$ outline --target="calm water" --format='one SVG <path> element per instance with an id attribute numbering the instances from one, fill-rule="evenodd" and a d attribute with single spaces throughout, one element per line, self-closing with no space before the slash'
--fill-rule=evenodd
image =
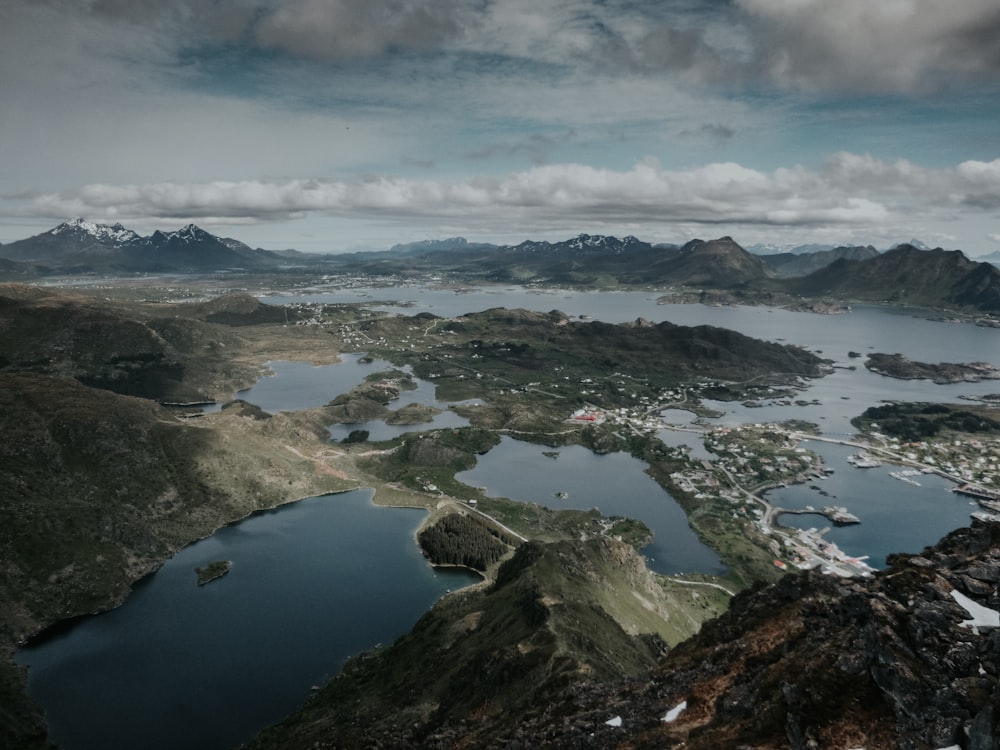
<path id="1" fill-rule="evenodd" d="M 399 368 L 384 360 L 375 359 L 369 362 L 360 362 L 365 354 L 341 354 L 341 361 L 334 364 L 316 366 L 306 362 L 280 361 L 269 362 L 268 366 L 273 374 L 260 380 L 250 388 L 239 392 L 234 396 L 273 414 L 283 411 L 293 411 L 322 406 L 359 385 L 371 374 L 397 369 L 410 374 L 409 365 Z M 420 404 L 434 407 L 441 410 L 431 421 L 414 425 L 392 425 L 380 420 L 364 423 L 329 425 L 331 440 L 343 440 L 355 429 L 368 429 L 370 441 L 388 440 L 407 432 L 468 426 L 469 421 L 448 409 L 449 403 L 436 400 L 434 383 L 413 377 L 412 381 L 416 388 L 402 391 L 399 398 L 387 406 L 394 411 L 411 404 Z M 204 410 L 215 411 L 221 408 L 221 404 L 216 404 Z"/>
<path id="2" fill-rule="evenodd" d="M 18 652 L 18 661 L 30 665 L 31 692 L 48 711 L 54 739 L 69 750 L 132 748 L 225 748 L 242 741 L 301 706 L 311 686 L 335 674 L 347 656 L 403 634 L 443 591 L 469 583 L 469 575 L 436 573 L 421 557 L 412 537 L 419 513 L 371 507 L 368 492 L 309 500 L 243 521 L 187 548 L 137 588 L 121 609 L 82 621 L 58 637 Z M 766 340 L 798 344 L 854 369 L 809 382 L 800 397 L 819 404 L 806 406 L 714 404 L 724 412 L 719 424 L 807 418 L 829 435 L 853 434 L 848 419 L 884 399 L 955 401 L 959 396 L 1000 392 L 1000 381 L 945 386 L 873 376 L 848 351 L 898 353 L 923 362 L 988 361 L 1000 366 L 1000 330 L 936 322 L 887 308 L 861 307 L 846 315 L 824 316 L 764 308 L 711 308 L 698 305 L 657 305 L 654 292 L 537 292 L 509 286 L 466 293 L 411 288 L 331 291 L 266 299 L 270 302 L 408 302 L 409 307 L 379 306 L 405 315 L 427 311 L 446 318 L 498 306 L 561 311 L 613 323 L 637 319 L 723 326 Z M 500 495 L 556 507 L 599 508 L 605 513 L 638 517 L 653 528 L 657 539 L 644 552 L 658 572 L 723 571 L 719 558 L 699 542 L 673 499 L 644 474 L 642 463 L 624 455 L 597 456 L 579 447 L 561 448 L 556 460 L 542 455 L 542 448 L 506 439 L 461 479 Z M 829 497 L 801 485 L 774 492 L 768 497 L 783 508 L 843 504 L 862 517 L 862 525 L 832 529 L 829 537 L 848 553 L 868 556 L 878 568 L 891 551 L 918 551 L 953 528 L 969 524 L 969 503 L 946 491 L 945 481 L 921 476 L 921 489 L 887 476 L 892 467 L 857 471 L 843 461 L 851 450 L 815 443 L 836 474 L 818 484 Z M 303 363 L 271 363 L 276 375 L 237 395 L 272 413 L 321 406 L 360 383 L 367 374 L 392 367 L 384 362 L 361 364 L 350 354 L 338 365 L 318 367 Z M 409 430 L 458 425 L 461 418 L 447 410 L 430 425 L 392 427 L 380 422 L 330 428 L 334 440 L 362 427 L 378 440 Z M 197 587 L 192 568 L 221 557 L 235 561 L 231 574 L 205 587 Z M 672 445 L 689 444 L 696 459 L 710 457 L 697 435 L 663 430 L 660 437 Z M 440 408 L 430 383 L 421 382 L 390 408 L 424 402 Z M 822 517 L 785 515 L 786 525 L 825 526 Z M 684 423 L 690 415 L 670 412 L 671 422 Z"/>
<path id="3" fill-rule="evenodd" d="M 654 322 L 668 321 L 680 325 L 712 325 L 727 328 L 761 339 L 802 346 L 844 368 L 854 366 L 855 370 L 838 369 L 830 376 L 810 381 L 799 398 L 821 404 L 809 407 L 766 405 L 762 408 L 746 408 L 739 404 L 708 404 L 726 412 L 720 423 L 776 421 L 798 418 L 814 421 L 828 435 L 854 434 L 848 420 L 884 399 L 954 401 L 964 394 L 972 396 L 1000 392 L 1000 380 L 939 386 L 928 381 L 902 381 L 873 374 L 863 367 L 864 358 L 849 358 L 848 353 L 899 353 L 913 360 L 933 363 L 986 361 L 1000 367 L 1000 330 L 932 320 L 927 312 L 861 304 L 845 315 L 820 315 L 763 307 L 710 307 L 692 304 L 657 304 L 658 292 L 602 292 L 559 290 L 529 290 L 514 286 L 482 288 L 472 292 L 406 287 L 338 290 L 317 290 L 299 295 L 277 295 L 264 300 L 273 303 L 310 302 L 363 302 L 366 306 L 406 315 L 427 312 L 446 318 L 495 307 L 519 307 L 546 312 L 556 308 L 571 316 L 583 316 L 611 323 L 629 322 L 641 317 Z"/>
<path id="4" fill-rule="evenodd" d="M 979 508 L 968 499 L 949 491 L 954 484 L 936 475 L 919 475 L 912 478 L 919 486 L 890 477 L 890 472 L 898 472 L 901 467 L 889 465 L 868 469 L 857 469 L 845 460 L 858 449 L 809 440 L 804 446 L 822 455 L 826 465 L 835 471 L 827 479 L 770 491 L 765 497 L 776 506 L 787 508 L 821 507 L 829 504 L 845 506 L 860 518 L 861 524 L 841 527 L 832 526 L 823 516 L 783 514 L 779 521 L 783 526 L 806 529 L 831 527 L 826 536 L 845 552 L 854 556 L 868 555 L 870 566 L 884 568 L 886 556 L 895 552 L 917 553 L 956 528 L 970 525 L 970 512 Z"/>
<path id="5" fill-rule="evenodd" d="M 412 538 L 423 511 L 379 508 L 370 504 L 370 490 L 309 499 L 246 519 L 184 549 L 136 588 L 121 608 L 83 620 L 67 632 L 17 652 L 19 663 L 30 665 L 30 691 L 47 710 L 53 740 L 69 750 L 166 750 L 232 747 L 295 710 L 306 700 L 311 686 L 334 676 L 348 656 L 402 635 L 445 592 L 479 579 L 464 571 L 436 570 L 426 563 Z M 220 558 L 234 562 L 227 576 L 199 588 L 193 569 Z"/>
<path id="6" fill-rule="evenodd" d="M 683 511 L 673 498 L 644 472 L 644 463 L 624 453 L 600 455 L 580 446 L 569 446 L 554 450 L 504 437 L 499 445 L 480 457 L 476 468 L 456 475 L 459 480 L 472 486 L 483 486 L 489 496 L 501 496 L 554 508 L 599 509 L 604 515 L 629 517 L 641 520 L 655 533 L 654 541 L 642 550 L 652 569 L 664 574 L 691 572 L 723 574 L 727 569 L 715 553 L 701 542 L 690 527 Z M 567 496 L 563 498 L 555 495 L 564 492 Z M 556 458 L 543 453 L 557 453 Z"/>

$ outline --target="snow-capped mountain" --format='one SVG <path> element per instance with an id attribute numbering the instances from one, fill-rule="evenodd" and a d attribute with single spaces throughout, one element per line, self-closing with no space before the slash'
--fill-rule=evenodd
<path id="1" fill-rule="evenodd" d="M 279 257 L 267 251 L 253 249 L 241 242 L 226 238 L 220 238 L 192 224 L 171 232 L 156 231 L 144 237 L 120 224 L 108 225 L 76 219 L 35 236 L 0 247 L 0 257 L 66 271 L 135 272 L 202 271 L 278 265 Z"/>
<path id="2" fill-rule="evenodd" d="M 89 237 L 99 242 L 121 245 L 140 238 L 140 235 L 118 223 L 111 225 L 89 222 L 82 218 L 77 218 L 71 221 L 61 224 L 48 232 L 53 236 L 74 236 L 82 238 Z"/>
<path id="3" fill-rule="evenodd" d="M 651 249 L 651 245 L 631 235 L 621 238 L 611 236 L 580 234 L 574 238 L 560 242 L 552 243 L 545 241 L 526 241 L 514 246 L 503 248 L 508 251 L 526 254 L 554 253 L 579 255 L 590 254 L 615 255 L 642 250 L 647 251 Z"/>

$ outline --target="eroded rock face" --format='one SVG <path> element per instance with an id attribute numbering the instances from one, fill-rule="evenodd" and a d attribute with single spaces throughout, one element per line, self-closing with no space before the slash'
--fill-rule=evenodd
<path id="1" fill-rule="evenodd" d="M 1000 628 L 971 625 L 999 616 L 1000 524 L 984 524 L 956 531 L 920 555 L 895 555 L 886 571 L 867 579 L 839 579 L 812 572 L 788 575 L 775 584 L 738 594 L 727 614 L 704 625 L 699 633 L 660 657 L 653 670 L 624 679 L 584 669 L 540 670 L 549 676 L 543 682 L 526 681 L 523 660 L 543 642 L 577 643 L 574 664 L 606 656 L 612 639 L 589 628 L 585 639 L 552 630 L 552 609 L 538 606 L 567 597 L 539 596 L 534 589 L 520 610 L 509 602 L 496 610 L 503 626 L 465 654 L 476 666 L 460 665 L 456 648 L 441 633 L 467 632 L 470 615 L 459 608 L 452 625 L 439 622 L 431 633 L 428 620 L 400 642 L 419 655 L 434 647 L 446 653 L 437 659 L 453 668 L 445 681 L 447 696 L 420 711 L 428 686 L 426 669 L 416 685 L 399 670 L 401 646 L 394 647 L 391 659 L 357 660 L 338 682 L 350 689 L 320 694 L 304 712 L 252 747 L 308 748 L 357 746 L 412 748 L 684 748 L 688 750 L 845 748 L 931 750 L 955 746 L 968 750 L 1000 747 Z M 538 570 L 563 571 L 547 587 L 564 579 L 582 581 L 574 566 L 540 566 L 545 545 L 526 545 L 499 575 L 492 592 L 514 591 L 511 582 L 539 583 Z M 517 611 L 523 612 L 515 646 L 504 646 Z M 474 618 L 481 635 L 487 621 L 479 610 Z M 579 608 L 569 613 L 569 623 L 582 616 Z M 574 557 L 563 547 L 558 559 Z"/>
<path id="2" fill-rule="evenodd" d="M 788 576 L 774 586 L 737 596 L 730 611 L 673 651 L 651 676 L 628 684 L 584 686 L 522 727 L 519 733 L 534 747 L 562 747 L 585 741 L 587 747 L 790 748 L 864 747 L 869 748 L 994 748 L 1000 745 L 1000 687 L 1000 628 L 977 626 L 962 600 L 995 611 L 1000 610 L 1000 524 L 987 524 L 958 530 L 921 555 L 895 555 L 887 570 L 871 579 L 843 581 L 812 573 Z M 672 722 L 661 721 L 664 714 L 684 700 L 687 706 Z M 603 723 L 612 716 L 624 717 L 620 729 Z"/>

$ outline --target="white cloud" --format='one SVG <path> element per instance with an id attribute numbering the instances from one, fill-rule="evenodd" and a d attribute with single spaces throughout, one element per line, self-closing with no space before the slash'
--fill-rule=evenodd
<path id="1" fill-rule="evenodd" d="M 300 179 L 273 181 L 252 180 L 193 183 L 91 184 L 76 190 L 7 199 L 7 213 L 57 219 L 78 215 L 122 220 L 156 217 L 282 220 L 312 212 L 406 222 L 416 218 L 458 220 L 474 227 L 515 220 L 527 231 L 594 220 L 652 225 L 668 223 L 870 227 L 931 215 L 943 220 L 976 213 L 978 204 L 969 196 L 1000 195 L 1000 162 L 965 162 L 952 169 L 928 169 L 904 161 L 888 162 L 841 152 L 816 171 L 799 166 L 764 172 L 727 161 L 686 170 L 667 170 L 654 160 L 641 161 L 623 172 L 577 164 L 546 165 L 497 177 L 485 176 L 452 181 L 411 179 L 385 175 L 350 181 Z"/>

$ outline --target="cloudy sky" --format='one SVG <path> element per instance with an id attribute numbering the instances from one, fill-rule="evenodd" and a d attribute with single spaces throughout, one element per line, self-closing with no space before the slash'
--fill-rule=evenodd
<path id="1" fill-rule="evenodd" d="M 493 242 L 567 238 L 585 231 L 669 242 L 731 235 L 742 244 L 859 243 L 883 247 L 912 238 L 976 255 L 1000 250 L 1000 4 L 993 0 L 235 0 L 1 0 L 0 5 L 0 243 L 27 237 L 72 217 L 123 224 L 142 233 L 194 224 L 255 246 L 331 252 L 457 235 Z"/>

